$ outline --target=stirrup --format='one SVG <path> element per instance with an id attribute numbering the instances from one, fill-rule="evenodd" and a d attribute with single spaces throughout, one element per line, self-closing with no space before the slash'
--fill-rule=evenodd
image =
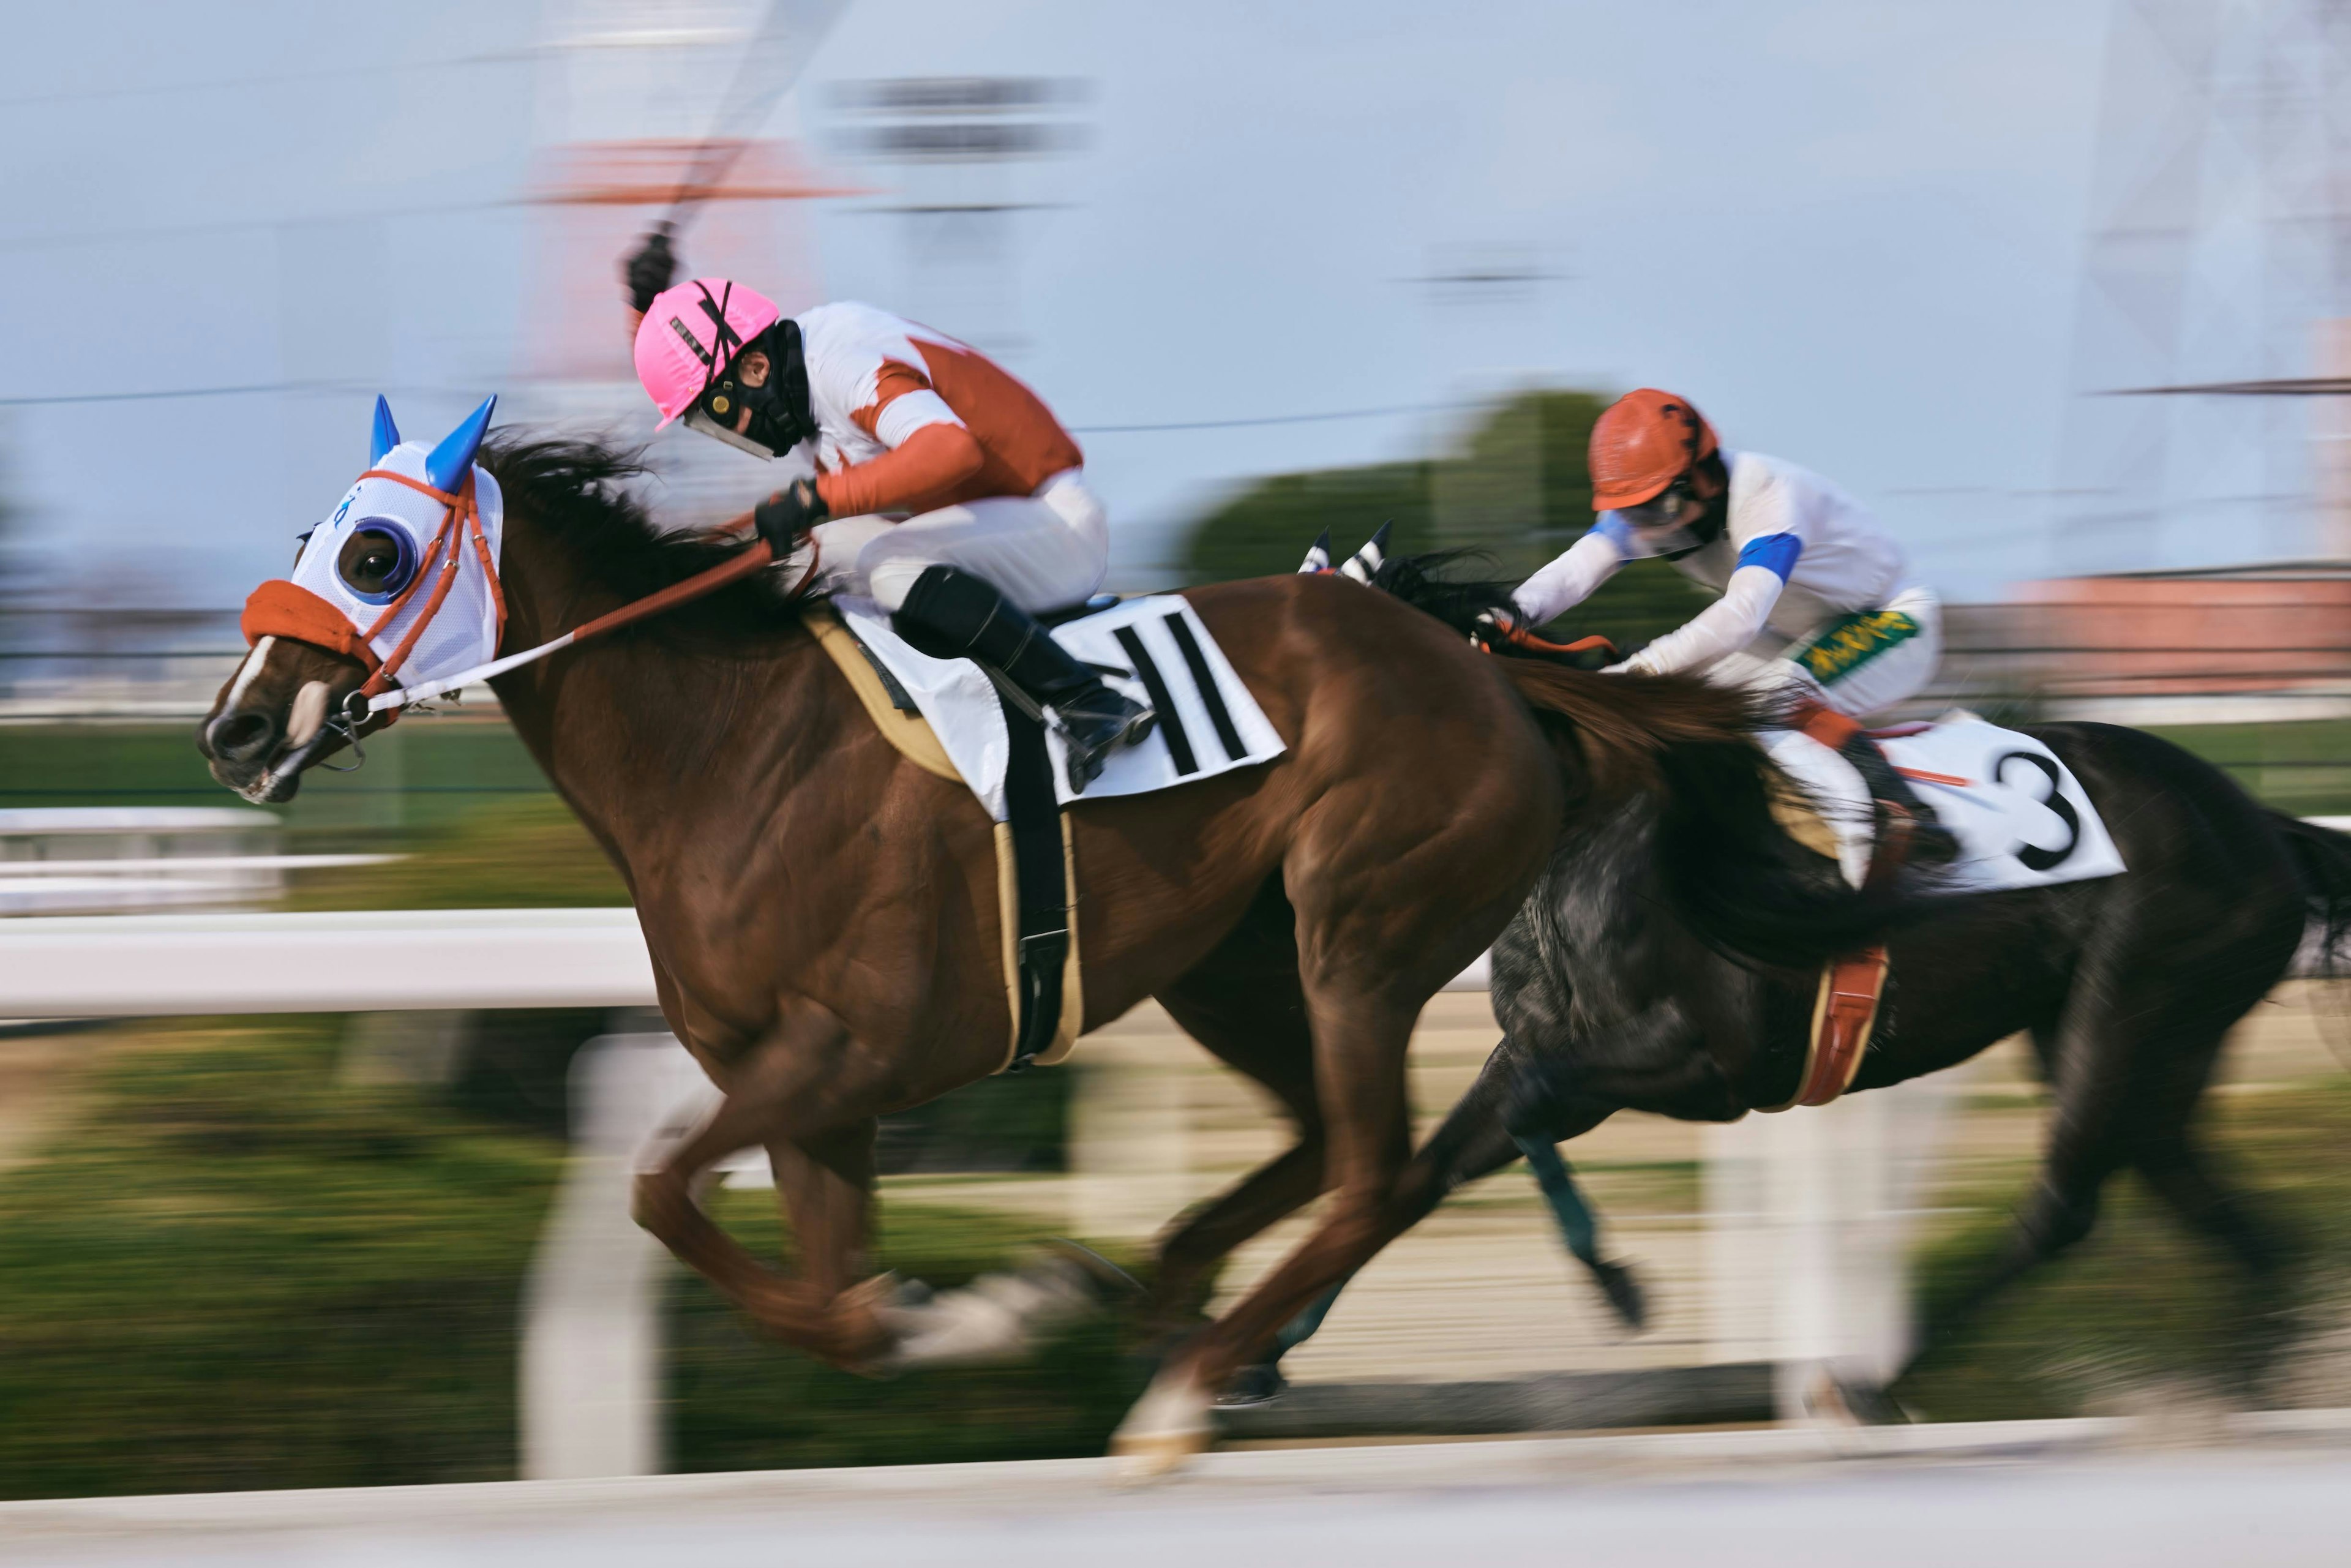
<path id="1" fill-rule="evenodd" d="M 1080 795 L 1099 777 L 1110 754 L 1123 747 L 1135 745 L 1147 738 L 1157 722 L 1155 708 L 1108 693 L 1125 711 L 1102 712 L 1078 707 L 1074 711 L 1054 710 L 1065 742 L 1068 781 L 1072 795 Z M 1081 723 L 1086 720 L 1113 723 L 1116 727 L 1096 737 L 1081 737 L 1072 717 Z"/>

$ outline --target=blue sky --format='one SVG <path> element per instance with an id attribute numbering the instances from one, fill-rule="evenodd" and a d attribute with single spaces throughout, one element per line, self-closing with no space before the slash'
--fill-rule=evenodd
<path id="1" fill-rule="evenodd" d="M 2107 11 L 2103 0 L 1785 4 L 1190 4 L 856 0 L 767 130 L 814 131 L 824 84 L 859 78 L 1008 72 L 1092 78 L 1094 145 L 1043 176 L 1053 205 L 1021 221 L 1019 369 L 1078 427 L 1443 405 L 1502 372 L 1605 388 L 1663 382 L 1697 400 L 1729 438 L 1830 473 L 1876 507 L 1950 592 L 1974 598 L 2053 569 L 2047 499 L 2064 410 Z M 339 496 L 359 457 L 370 388 L 392 386 L 410 432 L 447 423 L 515 375 L 533 231 L 517 195 L 549 121 L 540 45 L 564 5 L 385 0 L 364 7 L 271 3 L 208 7 L 100 0 L 16 13 L 0 78 L 0 400 L 300 384 L 326 390 L 0 406 L 5 484 L 46 542 L 81 567 L 99 560 L 141 602 L 229 603 L 287 563 L 292 532 Z M 1331 423 L 1088 437 L 1089 470 L 1113 506 L 1121 579 L 1148 583 L 1179 522 L 1251 474 L 1413 455 L 1441 440 L 1450 415 L 1415 413 Z M 889 305 L 905 273 L 891 228 L 844 200 L 812 217 L 826 291 Z M 1447 257 L 1496 246 L 1537 256 L 1552 277 L 1516 309 L 1448 309 L 1419 281 Z"/>

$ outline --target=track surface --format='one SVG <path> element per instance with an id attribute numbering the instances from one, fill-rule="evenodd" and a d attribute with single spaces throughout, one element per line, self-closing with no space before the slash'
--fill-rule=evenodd
<path id="1" fill-rule="evenodd" d="M 1100 1460 L 7 1504 L 0 1506 L 0 1562 L 68 1565 L 395 1563 L 583 1568 L 695 1561 L 849 1565 L 941 1562 L 1039 1568 L 1346 1564 L 1573 1563 L 1582 1568 L 1690 1563 L 1922 1568 L 1981 1564 L 2335 1566 L 2351 1560 L 2351 1426 L 2325 1416 L 2248 1419 L 2168 1437 L 2117 1422 L 2022 1423 L 1869 1432 L 1768 1431 L 1238 1452 L 1209 1456 L 1174 1481 L 1120 1490 Z"/>

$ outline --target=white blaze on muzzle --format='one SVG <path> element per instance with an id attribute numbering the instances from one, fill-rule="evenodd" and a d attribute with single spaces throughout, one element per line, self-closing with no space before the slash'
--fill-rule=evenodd
<path id="1" fill-rule="evenodd" d="M 498 485 L 486 468 L 471 467 L 475 506 L 489 559 L 486 568 L 466 522 L 434 497 L 386 477 L 362 477 L 309 536 L 290 575 L 291 581 L 343 612 L 380 659 L 389 659 L 422 620 L 425 624 L 397 674 L 401 685 L 418 685 L 458 673 L 495 658 L 501 630 L 500 599 L 493 575 L 500 557 L 504 505 Z M 342 575 L 347 547 L 360 535 L 371 535 L 396 554 L 402 567 L 378 592 L 365 592 Z M 385 452 L 373 467 L 428 484 L 426 446 L 406 442 Z M 455 575 L 445 596 L 434 604 L 436 581 L 451 549 L 457 551 Z M 408 597 L 388 622 L 383 617 L 404 592 Z"/>

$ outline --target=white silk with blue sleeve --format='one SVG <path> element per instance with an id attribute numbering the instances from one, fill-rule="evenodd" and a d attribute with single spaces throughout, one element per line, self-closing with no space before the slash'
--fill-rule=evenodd
<path id="1" fill-rule="evenodd" d="M 1683 627 L 1652 643 L 1624 667 L 1645 673 L 1706 670 L 1733 653 L 1767 656 L 1840 615 L 1883 607 L 1909 583 L 1907 564 L 1899 547 L 1856 502 L 1827 479 L 1790 463 L 1754 453 L 1725 452 L 1730 487 L 1724 536 L 1672 561 L 1677 570 L 1723 595 Z M 1618 513 L 1609 512 L 1571 549 L 1521 584 L 1513 598 L 1532 623 L 1543 622 L 1581 602 L 1625 561 L 1652 552 Z"/>

